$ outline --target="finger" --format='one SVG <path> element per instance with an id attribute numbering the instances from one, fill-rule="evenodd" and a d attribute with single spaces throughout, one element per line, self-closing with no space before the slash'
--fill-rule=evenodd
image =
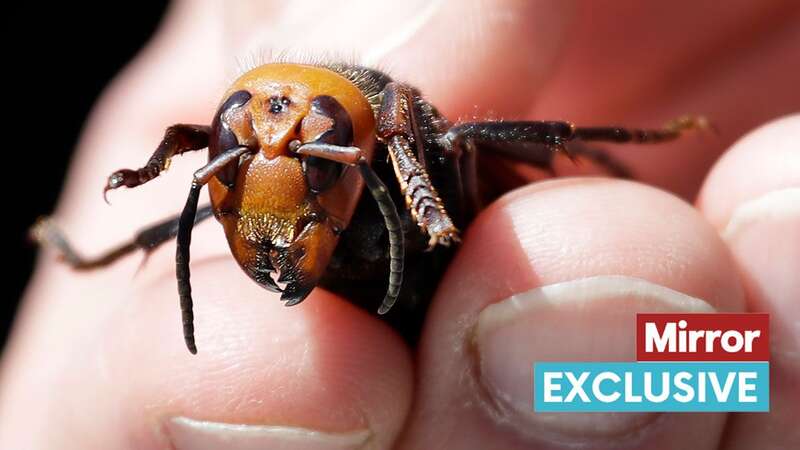
<path id="1" fill-rule="evenodd" d="M 800 390 L 796 381 L 800 376 L 800 280 L 797 275 L 800 271 L 800 155 L 797 144 L 800 140 L 800 115 L 794 115 L 770 123 L 754 131 L 735 144 L 715 166 L 701 191 L 699 207 L 716 226 L 728 244 L 742 276 L 749 310 L 769 313 L 771 326 L 770 413 L 738 414 L 731 417 L 725 439 L 725 448 L 737 449 L 754 448 L 795 448 L 800 446 L 800 432 L 797 428 L 797 407 L 800 403 Z"/>
<path id="2" fill-rule="evenodd" d="M 595 448 L 716 448 L 726 415 L 722 414 L 533 414 L 533 388 L 532 363 L 542 361 L 618 361 L 635 359 L 634 326 L 636 312 L 690 311 L 742 311 L 744 298 L 726 249 L 713 228 L 688 205 L 666 193 L 634 183 L 599 179 L 566 179 L 529 186 L 502 198 L 474 221 L 435 298 L 422 338 L 417 394 L 402 448 L 571 448 L 579 444 Z"/>
<path id="3" fill-rule="evenodd" d="M 39 273 L 26 309 L 27 325 L 18 331 L 4 363 L 2 423 L 3 448 L 169 448 L 179 449 L 234 448 L 389 448 L 400 429 L 411 401 L 411 362 L 404 344 L 388 327 L 341 299 L 317 290 L 299 306 L 286 309 L 275 294 L 269 294 L 249 280 L 231 260 L 197 252 L 192 268 L 199 355 L 189 355 L 182 341 L 171 248 L 153 255 L 148 264 L 132 282 L 130 278 L 136 263 L 124 264 L 127 277 L 118 270 L 79 278 L 60 265 Z M 108 304 L 100 317 L 82 313 L 86 304 Z M 207 226 L 196 234 L 199 239 L 210 240 L 217 230 Z"/>
<path id="4" fill-rule="evenodd" d="M 693 133 L 677 141 L 657 146 L 604 146 L 630 166 L 636 178 L 674 191 L 686 198 L 693 198 L 714 161 L 734 140 L 761 123 L 796 110 L 800 100 L 794 75 L 800 71 L 800 59 L 793 57 L 800 49 L 800 29 L 796 25 L 800 15 L 800 4 L 790 1 L 751 2 L 745 0 L 728 2 L 722 11 L 714 1 L 683 1 L 659 3 L 627 1 L 609 3 L 583 2 L 577 7 L 572 32 L 546 89 L 530 116 L 542 118 L 565 118 L 580 124 L 602 125 L 657 126 L 684 114 L 704 114 L 720 133 Z"/>

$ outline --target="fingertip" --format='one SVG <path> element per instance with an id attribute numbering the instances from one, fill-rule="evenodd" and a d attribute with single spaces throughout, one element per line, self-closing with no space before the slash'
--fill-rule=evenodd
<path id="1" fill-rule="evenodd" d="M 800 224 L 800 152 L 797 144 L 800 140 L 800 114 L 794 114 L 770 122 L 754 130 L 736 143 L 716 164 L 707 178 L 698 200 L 698 206 L 720 232 L 729 247 L 743 281 L 749 311 L 770 313 L 770 344 L 771 350 L 770 373 L 770 412 L 766 414 L 738 414 L 730 419 L 723 448 L 792 448 L 800 444 L 800 434 L 796 426 L 796 405 L 800 403 L 800 393 L 794 381 L 800 374 L 800 330 L 797 326 L 800 316 L 797 301 L 800 296 Z"/>
<path id="2" fill-rule="evenodd" d="M 390 328 L 344 300 L 318 288 L 301 304 L 286 309 L 278 299 L 278 294 L 267 293 L 246 278 L 231 261 L 218 260 L 206 265 L 200 260 L 194 266 L 198 345 L 204 352 L 190 361 L 165 348 L 163 352 L 144 351 L 159 369 L 154 375 L 173 372 L 180 374 L 174 382 L 160 385 L 136 383 L 150 407 L 162 415 L 223 424 L 250 424 L 269 427 L 282 426 L 340 435 L 365 432 L 382 447 L 388 447 L 399 432 L 410 404 L 412 383 L 410 358 L 403 342 Z M 162 332 L 166 340 L 177 312 L 170 303 L 153 311 L 154 306 L 142 308 L 142 317 L 132 318 Z M 168 282 L 145 288 L 137 297 L 151 299 L 150 289 L 168 293 L 174 283 Z M 146 343 L 128 342 L 142 351 L 151 346 Z M 142 354 L 132 360 L 141 362 L 146 356 Z M 172 397 L 169 403 L 159 400 Z M 338 442 L 339 436 L 329 441 Z"/>
<path id="3" fill-rule="evenodd" d="M 796 353 L 800 336 L 794 323 L 797 318 L 796 300 L 800 294 L 800 282 L 795 274 L 800 270 L 800 154 L 797 143 L 800 139 L 800 114 L 794 114 L 771 122 L 753 131 L 739 141 L 721 158 L 707 178 L 698 201 L 698 207 L 717 228 L 730 248 L 744 281 L 750 310 L 769 312 L 773 314 L 773 344 L 791 354 Z"/>
<path id="4" fill-rule="evenodd" d="M 699 194 L 697 204 L 711 223 L 721 230 L 728 224 L 735 209 L 744 203 L 771 192 L 800 186 L 800 154 L 797 144 L 800 133 L 800 114 L 793 114 L 772 121 L 750 132 L 734 144 L 716 163 L 709 173 Z"/>
<path id="5" fill-rule="evenodd" d="M 441 283 L 425 325 L 421 346 L 419 386 L 406 440 L 408 448 L 447 446 L 469 449 L 472 442 L 496 448 L 529 448 L 534 442 L 558 448 L 574 445 L 611 445 L 623 436 L 638 435 L 635 448 L 694 446 L 707 449 L 717 444 L 725 418 L 724 414 L 692 415 L 665 414 L 553 415 L 534 413 L 532 364 L 539 361 L 633 361 L 635 344 L 633 333 L 636 311 L 742 311 L 744 299 L 728 251 L 713 228 L 692 207 L 671 194 L 633 182 L 594 178 L 538 183 L 507 195 L 482 213 L 468 231 L 462 247 Z M 459 374 L 457 384 L 446 374 Z"/>
<path id="6" fill-rule="evenodd" d="M 580 277 L 607 274 L 631 276 L 650 280 L 704 299 L 720 310 L 741 310 L 743 306 L 741 290 L 725 245 L 716 232 L 696 210 L 679 198 L 662 190 L 631 181 L 601 178 L 566 178 L 532 184 L 508 194 L 493 204 L 471 225 L 460 253 L 444 282 L 459 278 L 472 280 L 479 276 L 485 287 L 481 289 L 482 297 L 508 297 L 521 290 Z"/>
<path id="7" fill-rule="evenodd" d="M 170 255 L 160 252 L 154 254 L 146 272 L 120 293 L 119 305 L 106 318 L 105 324 L 91 334 L 103 337 L 89 342 L 70 362 L 56 388 L 63 392 L 58 408 L 62 411 L 88 403 L 86 414 L 64 419 L 70 429 L 98 429 L 96 441 L 115 448 L 120 438 L 144 448 L 169 445 L 177 449 L 232 448 L 362 448 L 367 441 L 379 448 L 390 448 L 400 431 L 410 405 L 413 381 L 410 357 L 402 339 L 387 326 L 338 296 L 317 288 L 303 303 L 286 309 L 276 294 L 267 292 L 248 279 L 230 258 L 196 256 L 192 266 L 196 347 L 182 340 L 180 315 Z"/>

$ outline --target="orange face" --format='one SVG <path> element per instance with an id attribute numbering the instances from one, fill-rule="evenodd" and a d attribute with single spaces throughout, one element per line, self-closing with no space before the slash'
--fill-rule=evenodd
<path id="1" fill-rule="evenodd" d="M 277 281 L 286 283 L 282 298 L 291 304 L 301 301 L 320 279 L 336 246 L 338 235 L 349 223 L 363 189 L 363 183 L 357 169 L 319 158 L 298 155 L 288 148 L 291 141 L 306 143 L 319 141 L 329 144 L 360 147 L 369 160 L 372 156 L 375 121 L 371 107 L 361 91 L 347 79 L 327 69 L 294 64 L 268 64 L 249 71 L 237 80 L 226 94 L 214 121 L 209 147 L 209 159 L 230 148 L 246 146 L 259 151 L 220 171 L 209 184 L 211 199 L 218 220 L 222 223 L 233 254 L 243 269 L 256 281 L 271 290 L 279 290 L 272 275 L 278 271 Z"/>

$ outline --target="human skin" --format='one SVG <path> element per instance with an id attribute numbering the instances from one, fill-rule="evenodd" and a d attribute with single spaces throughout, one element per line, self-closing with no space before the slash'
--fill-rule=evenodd
<path id="1" fill-rule="evenodd" d="M 113 193 L 111 208 L 101 201 L 101 187 L 113 169 L 142 165 L 170 123 L 208 123 L 237 63 L 265 50 L 360 58 L 419 88 L 451 119 L 488 116 L 527 119 L 564 119 L 587 125 L 655 126 L 685 113 L 703 113 L 720 132 L 695 134 L 661 146 L 611 147 L 635 172 L 638 182 L 586 177 L 546 181 L 519 188 L 487 207 L 465 232 L 461 248 L 437 289 L 418 349 L 409 349 L 390 327 L 334 295 L 317 288 L 302 304 L 289 309 L 246 277 L 231 258 L 220 226 L 210 221 L 196 228 L 192 247 L 198 356 L 190 355 L 183 346 L 174 276 L 174 247 L 165 244 L 144 263 L 133 255 L 103 270 L 78 274 L 57 261 L 54 252 L 43 252 L 3 357 L 0 375 L 0 449 L 196 449 L 229 448 L 515 449 L 520 448 L 791 448 L 800 446 L 797 418 L 800 395 L 800 276 L 800 121 L 797 76 L 800 71 L 800 10 L 795 2 L 693 2 L 485 2 L 443 1 L 374 6 L 365 0 L 331 10 L 329 4 L 176 2 L 153 41 L 108 88 L 90 118 L 54 217 L 86 254 L 94 254 L 130 236 L 136 228 L 175 213 L 184 203 L 192 172 L 205 162 L 202 151 L 175 159 L 168 173 L 135 190 Z M 519 405 L 530 404 L 530 363 L 537 360 L 632 360 L 634 344 L 629 326 L 636 311 L 686 310 L 680 293 L 694 298 L 692 305 L 723 311 L 770 312 L 772 325 L 771 412 L 759 414 L 536 415 Z"/>

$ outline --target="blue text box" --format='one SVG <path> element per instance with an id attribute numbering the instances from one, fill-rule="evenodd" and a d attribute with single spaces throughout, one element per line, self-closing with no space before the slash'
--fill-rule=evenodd
<path id="1" fill-rule="evenodd" d="M 696 411 L 709 412 L 740 411 L 757 412 L 769 410 L 769 364 L 764 362 L 544 362 L 534 364 L 534 411 L 539 412 L 687 412 Z M 664 373 L 666 377 L 668 391 L 664 391 Z M 582 389 L 572 389 L 576 385 L 580 385 Z"/>

